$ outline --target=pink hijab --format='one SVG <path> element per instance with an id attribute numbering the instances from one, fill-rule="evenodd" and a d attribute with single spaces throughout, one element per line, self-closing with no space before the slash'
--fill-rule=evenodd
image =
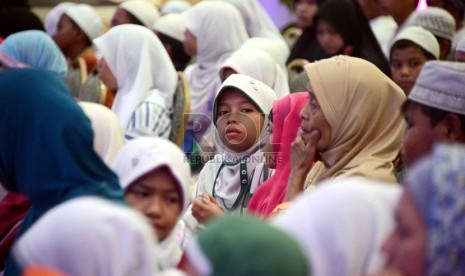
<path id="1" fill-rule="evenodd" d="M 274 102 L 272 110 L 273 120 L 273 151 L 276 156 L 277 163 L 274 175 L 261 185 L 254 194 L 248 206 L 249 211 L 263 217 L 268 216 L 274 209 L 278 205 L 283 202 L 286 194 L 288 179 L 291 171 L 290 152 L 291 143 L 295 140 L 299 128 L 301 124 L 300 112 L 308 101 L 307 98 L 308 93 L 304 92 L 300 92 L 291 94 L 279 100 Z"/>

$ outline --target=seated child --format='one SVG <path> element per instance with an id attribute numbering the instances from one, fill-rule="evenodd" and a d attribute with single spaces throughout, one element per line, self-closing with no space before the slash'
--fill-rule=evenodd
<path id="1" fill-rule="evenodd" d="M 459 143 L 465 143 L 465 89 L 465 64 L 457 62 L 435 61 L 429 61 L 424 66 L 407 100 L 402 107 L 403 115 L 407 123 L 408 127 L 405 133 L 402 144 L 402 158 L 408 168 L 422 157 L 430 153 L 434 144 L 440 141 L 454 142 Z"/>
<path id="2" fill-rule="evenodd" d="M 429 60 L 438 60 L 440 51 L 438 42 L 432 33 L 420 27 L 411 26 L 403 29 L 396 37 L 390 51 L 390 64 L 392 77 L 393 81 L 401 87 L 404 92 L 408 95 L 412 89 L 424 64 Z"/>
<path id="3" fill-rule="evenodd" d="M 159 264 L 163 269 L 173 268 L 177 266 L 182 256 L 181 241 L 178 236 L 182 229 L 182 224 L 177 222 L 188 204 L 189 198 L 187 191 L 190 179 L 190 168 L 184 157 L 184 153 L 173 143 L 165 139 L 159 138 L 141 137 L 128 142 L 117 155 L 113 168 L 119 177 L 120 183 L 125 193 L 125 198 L 129 205 L 144 214 L 152 226 L 159 242 L 157 251 Z"/>
<path id="4" fill-rule="evenodd" d="M 223 153 L 217 155 L 207 163 L 200 173 L 195 194 L 197 198 L 193 200 L 192 209 L 192 215 L 198 222 L 202 223 L 219 214 L 237 211 L 241 213 L 246 208 L 251 197 L 259 186 L 270 176 L 270 171 L 266 168 L 262 148 L 267 138 L 268 114 L 276 97 L 275 91 L 261 82 L 242 74 L 234 74 L 224 81 L 215 98 L 213 109 L 212 120 L 216 129 L 215 138 Z"/>

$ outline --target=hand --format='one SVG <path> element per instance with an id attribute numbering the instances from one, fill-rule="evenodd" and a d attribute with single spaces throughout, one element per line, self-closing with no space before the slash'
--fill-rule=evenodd
<path id="1" fill-rule="evenodd" d="M 288 184 L 286 196 L 286 200 L 291 200 L 298 194 L 302 191 L 304 186 L 306 177 L 314 162 L 317 151 L 316 147 L 321 133 L 317 130 L 312 131 L 309 136 L 307 145 L 302 138 L 302 133 L 300 129 L 297 136 L 291 146 L 291 150 L 290 154 L 291 158 L 291 171 Z"/>
<path id="2" fill-rule="evenodd" d="M 200 223 L 204 223 L 214 217 L 217 217 L 225 214 L 222 208 L 218 203 L 214 197 L 209 194 L 204 193 L 201 198 L 197 198 L 193 199 L 192 206 L 192 214 Z"/>

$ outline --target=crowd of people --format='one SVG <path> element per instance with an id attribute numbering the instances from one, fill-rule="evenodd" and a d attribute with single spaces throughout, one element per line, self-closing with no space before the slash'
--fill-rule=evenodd
<path id="1" fill-rule="evenodd" d="M 148 0 L 125 0 L 116 6 L 111 20 L 106 23 L 92 5 L 64 1 L 53 7 L 42 22 L 28 7 L 0 1 L 0 275 L 50 276 L 215 275 L 303 275 L 332 276 L 465 275 L 465 3 L 461 0 L 428 0 L 425 9 L 417 9 L 419 0 L 291 0 L 296 22 L 280 31 L 258 0 L 205 0 L 199 1 L 169 0 L 158 6 Z"/>

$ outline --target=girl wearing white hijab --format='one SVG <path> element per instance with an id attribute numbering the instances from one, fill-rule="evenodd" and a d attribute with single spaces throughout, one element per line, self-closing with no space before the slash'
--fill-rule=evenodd
<path id="1" fill-rule="evenodd" d="M 177 83 L 177 74 L 171 61 L 164 47 L 154 33 L 147 28 L 132 24 L 125 24 L 111 28 L 105 35 L 94 40 L 95 45 L 102 55 L 99 65 L 100 76 L 107 87 L 117 91 L 112 110 L 119 117 L 120 125 L 124 132 L 126 140 L 141 136 L 157 136 L 168 138 L 171 128 L 170 114 L 172 113 L 172 106 L 174 93 Z"/>
<path id="2" fill-rule="evenodd" d="M 196 133 L 196 137 L 200 137 L 209 126 L 211 121 L 209 117 L 214 96 L 221 84 L 219 76 L 220 66 L 248 37 L 245 25 L 238 11 L 231 5 L 226 3 L 213 1 L 202 1 L 183 13 L 187 28 L 184 44 L 187 53 L 196 58 L 196 62 L 186 68 L 185 72 L 190 82 L 191 98 L 191 113 L 189 117 L 189 124 L 187 127 L 187 131 L 193 132 L 193 122 L 200 122 L 202 129 Z"/>
<path id="3" fill-rule="evenodd" d="M 50 267 L 67 275 L 80 276 L 138 276 L 157 275 L 158 271 L 156 263 L 156 241 L 149 225 L 141 215 L 127 207 L 113 203 L 97 197 L 80 197 L 59 205 L 49 211 L 26 232 L 17 242 L 13 249 L 14 256 L 22 269 L 34 266 Z"/>
<path id="4" fill-rule="evenodd" d="M 94 135 L 94 148 L 97 153 L 103 160 L 107 166 L 111 166 L 118 152 L 124 144 L 124 137 L 118 119 L 114 113 L 106 107 L 100 104 L 88 102 L 78 102 L 86 115 L 90 119 Z"/>
<path id="5" fill-rule="evenodd" d="M 365 275 L 376 272 L 384 266 L 386 260 L 381 252 L 382 244 L 394 227 L 394 210 L 401 193 L 401 187 L 397 185 L 378 182 L 360 177 L 349 177 L 330 180 L 318 187 L 311 193 L 306 193 L 299 197 L 293 205 L 274 219 L 274 224 L 290 233 L 299 242 L 307 256 L 310 268 L 309 275 L 329 275 L 336 276 Z"/>
<path id="6" fill-rule="evenodd" d="M 287 58 L 290 52 L 289 48 L 286 43 L 277 27 L 275 25 L 270 17 L 259 1 L 255 0 L 219 0 L 234 5 L 238 10 L 242 16 L 244 20 L 248 33 L 250 37 L 259 37 L 268 38 L 274 40 L 278 45 L 279 43 L 283 56 Z"/>
<path id="7" fill-rule="evenodd" d="M 128 142 L 117 155 L 113 168 L 119 177 L 120 183 L 125 192 L 125 199 L 133 208 L 144 214 L 151 224 L 160 243 L 157 249 L 157 261 L 162 269 L 176 268 L 183 254 L 181 247 L 183 243 L 184 224 L 179 220 L 190 201 L 189 193 L 187 192 L 190 181 L 190 168 L 184 157 L 184 154 L 177 145 L 165 139 L 160 138 L 142 137 Z"/>
<path id="8" fill-rule="evenodd" d="M 223 82 L 230 74 L 235 73 L 244 74 L 252 77 L 264 83 L 273 89 L 276 93 L 278 99 L 283 97 L 289 94 L 289 86 L 287 76 L 280 66 L 276 63 L 270 55 L 263 51 L 258 49 L 249 49 L 241 48 L 234 52 L 223 64 L 220 70 L 220 77 Z"/>
<path id="9" fill-rule="evenodd" d="M 269 134 L 268 130 L 268 115 L 277 96 L 272 89 L 263 83 L 248 76 L 239 74 L 234 74 L 224 81 L 216 96 L 212 113 L 214 124 L 215 138 L 223 153 L 215 155 L 204 167 L 200 173 L 198 180 L 197 189 L 195 194 L 197 198 L 193 200 L 192 215 L 198 222 L 202 223 L 219 214 L 218 208 L 227 213 L 238 212 L 242 214 L 254 192 L 272 173 L 265 165 L 265 157 L 262 149 Z M 191 228 L 190 220 L 187 220 Z"/>

